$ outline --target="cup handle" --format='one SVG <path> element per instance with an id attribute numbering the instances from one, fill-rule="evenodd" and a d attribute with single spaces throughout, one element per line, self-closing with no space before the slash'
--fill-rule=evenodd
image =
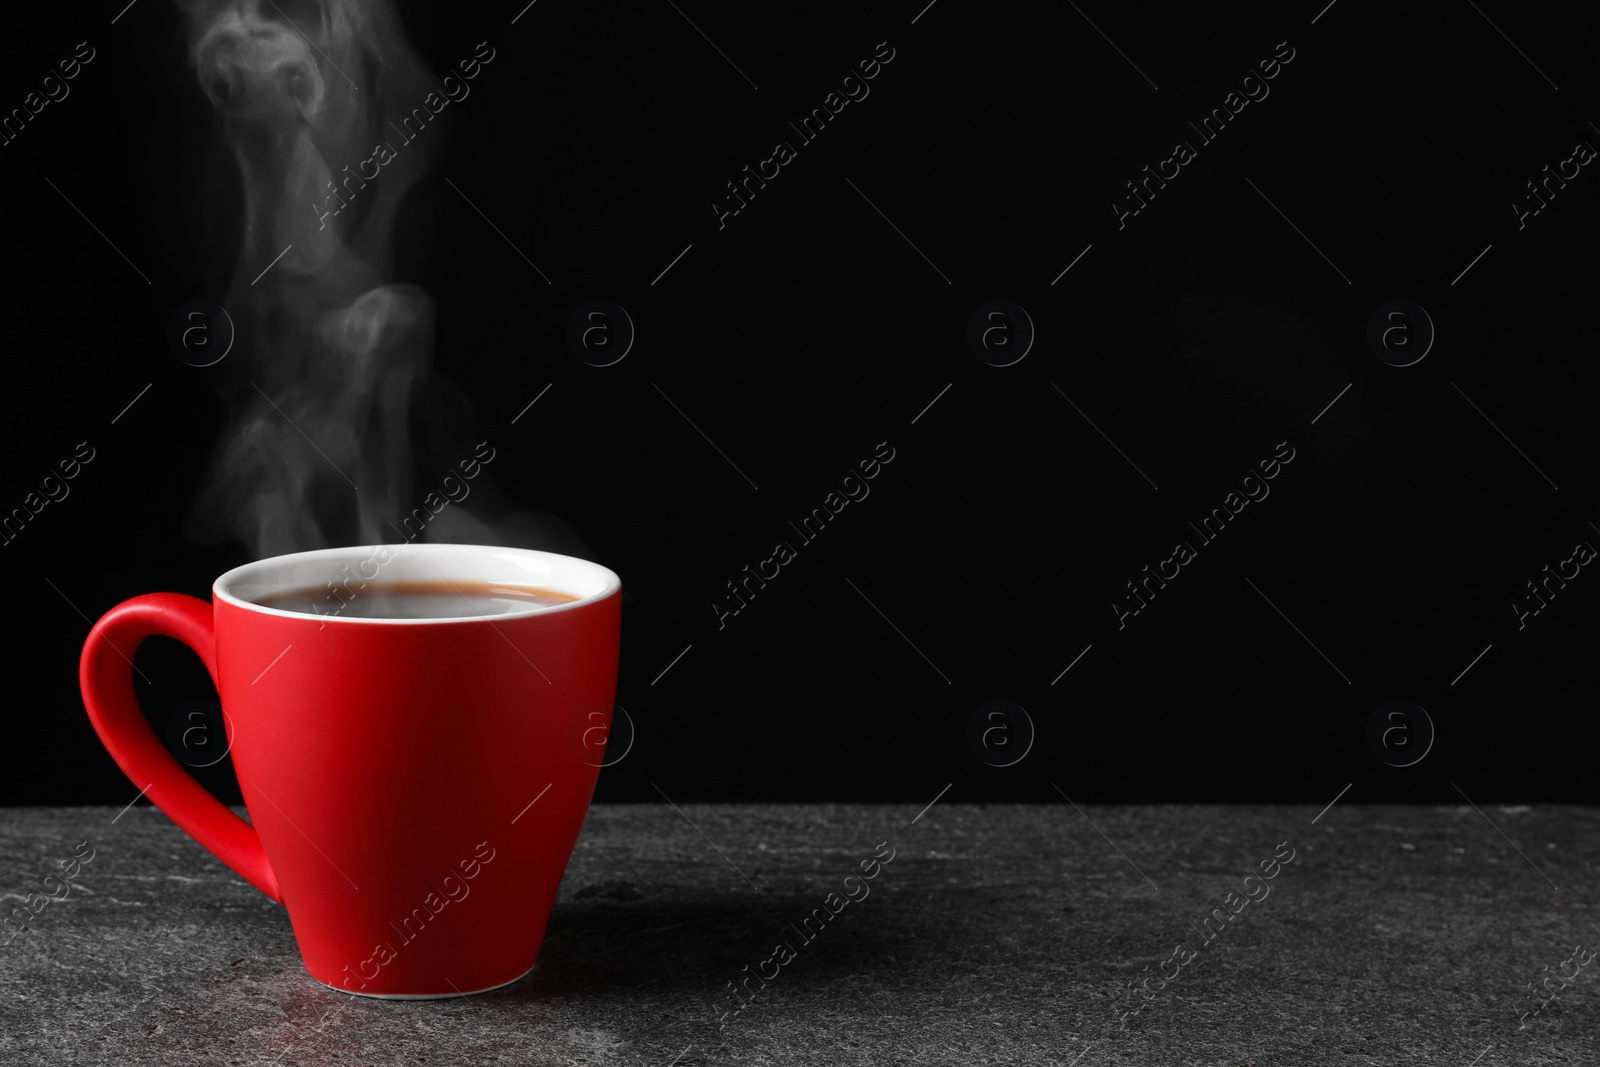
<path id="1" fill-rule="evenodd" d="M 208 602 L 182 594 L 150 594 L 129 599 L 108 611 L 90 630 L 80 661 L 80 686 L 89 717 L 102 742 L 122 769 L 168 817 L 226 865 L 273 900 L 282 903 L 281 892 L 255 828 L 216 799 L 191 776 L 156 737 L 138 705 L 133 686 L 131 656 L 146 637 L 159 634 L 181 641 L 199 656 L 217 685 L 213 606 Z"/>

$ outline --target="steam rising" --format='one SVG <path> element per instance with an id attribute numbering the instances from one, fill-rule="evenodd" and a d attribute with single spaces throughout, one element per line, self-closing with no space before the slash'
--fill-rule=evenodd
<path id="1" fill-rule="evenodd" d="M 191 58 L 202 88 L 221 115 L 227 143 L 241 173 L 245 201 L 244 235 L 236 272 L 224 301 L 237 328 L 231 423 L 190 520 L 193 535 L 210 542 L 232 533 L 260 557 L 342 543 L 394 540 L 390 521 L 413 505 L 408 414 L 413 386 L 429 367 L 433 344 L 433 301 L 417 286 L 390 283 L 392 226 L 400 200 L 430 165 L 439 136 L 409 145 L 373 179 L 352 179 L 353 167 L 383 141 L 389 114 L 409 108 L 438 84 L 402 36 L 398 18 L 385 0 L 177 0 L 188 19 Z"/>

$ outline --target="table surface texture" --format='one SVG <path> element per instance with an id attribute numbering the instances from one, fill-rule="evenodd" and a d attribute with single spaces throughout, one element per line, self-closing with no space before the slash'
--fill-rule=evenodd
<path id="1" fill-rule="evenodd" d="M 152 807 L 13 809 L 0 813 L 0 899 L 24 916 L 0 941 L 0 1064 L 283 1065 L 702 1065 L 989 1064 L 1223 1067 L 1600 1065 L 1600 967 L 1584 962 L 1600 942 L 1600 808 L 1476 805 L 1191 806 L 969 805 L 943 800 L 919 813 L 917 804 L 594 805 L 568 867 L 534 972 L 502 990 L 460 999 L 403 1002 L 351 997 L 324 988 L 305 973 L 285 909 L 251 888 Z M 886 841 L 895 857 L 808 942 L 794 928 Z M 95 848 L 65 896 L 32 913 L 24 904 L 81 841 Z M 772 976 L 753 998 L 729 987 L 759 969 Z M 790 946 L 786 964 L 771 963 L 780 941 Z M 1245 880 L 1267 860 L 1275 877 Z"/>

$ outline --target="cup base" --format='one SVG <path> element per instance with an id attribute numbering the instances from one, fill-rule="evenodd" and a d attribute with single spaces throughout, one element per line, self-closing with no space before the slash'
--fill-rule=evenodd
<path id="1" fill-rule="evenodd" d="M 449 992 L 432 994 L 409 994 L 397 993 L 389 994 L 360 992 L 332 985 L 312 976 L 314 981 L 335 992 L 371 999 L 390 1000 L 430 1000 L 453 999 L 485 993 L 504 988 L 526 978 L 536 967 L 532 967 L 509 980 L 486 987 L 468 990 L 453 990 Z"/>

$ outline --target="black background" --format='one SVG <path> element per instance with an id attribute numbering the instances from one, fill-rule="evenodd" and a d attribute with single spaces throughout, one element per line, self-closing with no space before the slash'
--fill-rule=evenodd
<path id="1" fill-rule="evenodd" d="M 926 800 L 1058 800 L 1232 801 L 1373 801 L 1592 799 L 1597 579 L 1586 569 L 1520 631 L 1509 601 L 1583 539 L 1600 546 L 1594 495 L 1592 253 L 1600 179 L 1587 167 L 1519 231 L 1510 200 L 1581 139 L 1596 145 L 1592 44 L 1560 4 L 1477 12 L 1471 5 L 1234 5 L 1225 10 L 1059 5 L 831 5 L 571 4 L 507 4 L 403 6 L 409 38 L 439 73 L 488 40 L 496 57 L 438 122 L 453 150 L 413 195 L 396 238 L 399 276 L 434 294 L 440 324 L 432 378 L 416 395 L 418 492 L 484 438 L 498 449 L 490 474 L 515 506 L 561 517 L 582 540 L 558 545 L 617 570 L 626 588 L 619 700 L 638 730 L 631 752 L 601 775 L 598 800 Z M 251 557 L 243 545 L 189 542 L 183 521 L 227 419 L 218 386 L 244 366 L 188 367 L 166 345 L 167 318 L 186 300 L 223 300 L 239 249 L 239 183 L 187 58 L 181 15 L 171 3 L 114 3 L 9 12 L 0 101 L 9 110 L 85 38 L 98 55 L 0 156 L 8 218 L 7 350 L 0 507 L 10 510 L 85 439 L 97 458 L 0 553 L 11 595 L 0 804 L 126 803 L 136 792 L 92 733 L 76 685 L 77 657 L 91 620 L 124 598 L 160 589 L 206 596 L 213 577 Z M 1121 631 L 1109 603 L 1282 440 L 1296 452 L 1270 489 Z M 883 40 L 896 55 L 816 141 L 720 230 L 708 203 Z M 823 534 L 720 631 L 710 603 L 882 441 L 896 457 Z M 1120 230 L 1110 203 L 1283 40 L 1295 50 L 1269 89 Z M 202 667 L 175 643 L 153 638 L 138 654 L 141 700 L 159 732 L 184 701 L 213 695 Z M 639 335 L 626 360 L 588 366 L 564 342 L 568 314 L 596 297 L 625 306 Z M 1427 708 L 1438 739 L 1415 767 L 1387 767 L 1365 741 L 1372 709 L 1399 697 Z M 1439 335 L 1422 363 L 1389 367 L 1366 344 L 1368 315 L 1393 298 L 1424 306 Z M 1026 308 L 1038 337 L 1021 363 L 990 367 L 966 345 L 968 315 L 997 297 Z M 968 716 L 991 698 L 1025 707 L 1038 734 L 1025 760 L 995 769 L 967 747 Z M 227 760 L 197 775 L 231 803 L 239 794 Z"/>

